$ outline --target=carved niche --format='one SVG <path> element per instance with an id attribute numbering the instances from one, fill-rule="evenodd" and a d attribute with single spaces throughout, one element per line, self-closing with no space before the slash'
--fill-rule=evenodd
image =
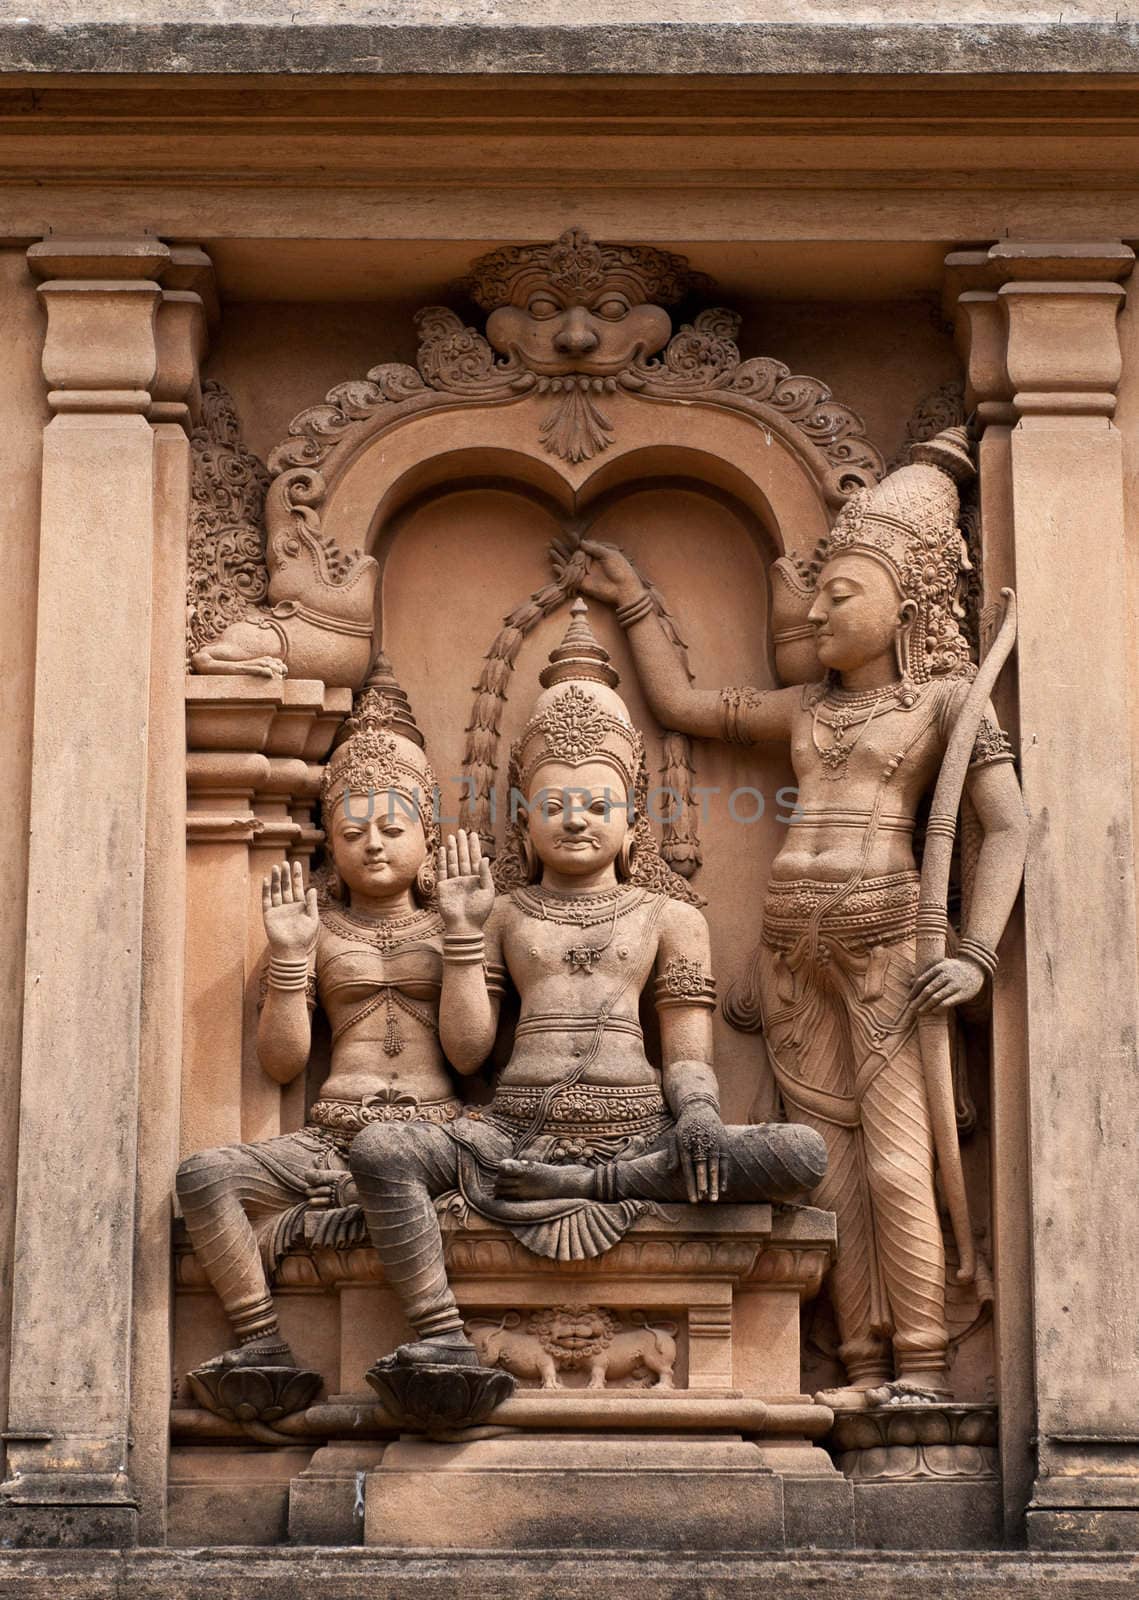
<path id="1" fill-rule="evenodd" d="M 415 317 L 420 339 L 416 367 L 386 362 L 330 390 L 324 402 L 299 414 L 269 460 L 272 480 L 265 504 L 270 549 L 325 537 L 322 524 L 339 482 L 378 438 L 441 414 L 483 412 L 488 442 L 496 436 L 495 412 L 533 400 L 534 447 L 573 474 L 622 443 L 615 401 L 682 407 L 691 424 L 702 407 L 735 414 L 758 426 L 757 442 L 780 442 L 804 466 L 824 505 L 834 512 L 857 490 L 874 484 L 884 463 L 854 410 L 835 399 L 827 385 L 766 356 L 743 360 L 736 340 L 741 318 L 728 308 L 699 309 L 714 287 L 679 255 L 652 247 L 595 243 L 582 228 L 569 228 L 553 243 L 506 247 L 479 259 L 458 290 L 487 315 L 481 331 L 444 306 L 425 307 Z M 462 825 L 478 830 L 488 853 L 495 851 L 491 815 L 502 711 L 517 657 L 530 631 L 574 595 L 576 533 L 567 527 L 561 561 L 553 581 L 519 601 L 486 651 L 472 707 L 463 762 Z M 664 821 L 664 855 L 684 877 L 698 870 L 703 854 L 691 792 L 693 761 L 689 739 L 665 728 L 663 783 L 680 797 L 679 810 Z M 658 592 L 652 601 L 679 650 L 684 648 Z M 676 326 L 673 313 L 683 310 L 692 318 Z"/>
<path id="2" fill-rule="evenodd" d="M 535 393 L 551 400 L 539 432 L 546 452 L 568 462 L 586 461 L 608 449 L 616 433 L 604 409 L 605 396 L 624 391 L 651 401 L 699 400 L 748 411 L 781 435 L 793 429 L 824 458 L 827 499 L 835 506 L 881 477 L 883 462 L 854 411 L 834 399 L 828 386 L 767 357 L 743 360 L 736 342 L 739 314 L 723 308 L 701 310 L 675 332 L 669 308 L 712 290 L 710 279 L 691 271 L 685 258 L 649 247 L 596 244 L 583 229 L 570 228 L 553 244 L 505 248 L 478 260 L 461 287 L 488 316 L 483 334 L 445 307 L 427 307 L 415 315 L 420 340 L 416 368 L 387 362 L 371 369 L 364 378 L 335 386 L 322 404 L 302 412 L 290 426 L 290 436 L 269 458 L 275 482 L 269 513 L 271 531 L 277 518 L 319 507 L 322 486 L 317 472 L 335 450 L 376 418 L 467 402 L 498 406 Z"/>

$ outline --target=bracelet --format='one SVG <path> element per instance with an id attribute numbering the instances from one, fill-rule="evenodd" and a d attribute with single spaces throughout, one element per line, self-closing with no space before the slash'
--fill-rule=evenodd
<path id="1" fill-rule="evenodd" d="M 655 610 L 651 595 L 647 589 L 643 589 L 635 599 L 616 608 L 616 619 L 621 628 L 627 630 Z"/>
<path id="2" fill-rule="evenodd" d="M 267 973 L 269 988 L 280 991 L 301 991 L 307 989 L 309 977 L 309 962 L 307 956 L 300 958 L 287 958 L 271 956 Z"/>
<path id="3" fill-rule="evenodd" d="M 970 959 L 983 968 L 990 977 L 994 975 L 997 969 L 999 959 L 996 953 L 977 939 L 966 936 L 958 940 L 956 954 Z"/>
<path id="4" fill-rule="evenodd" d="M 683 1114 L 691 1105 L 704 1104 L 711 1106 L 719 1115 L 720 1111 L 719 1097 L 710 1091 L 695 1090 L 683 1098 L 678 1109 L 678 1115 Z"/>
<path id="5" fill-rule="evenodd" d="M 473 936 L 449 935 L 444 933 L 443 942 L 443 959 L 447 964 L 483 964 L 485 960 L 485 939 L 481 933 Z"/>

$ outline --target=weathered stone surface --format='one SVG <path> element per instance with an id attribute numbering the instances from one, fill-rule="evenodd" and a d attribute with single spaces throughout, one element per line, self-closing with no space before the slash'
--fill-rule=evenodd
<path id="1" fill-rule="evenodd" d="M 733 74 L 869 73 L 895 75 L 919 73 L 1121 73 L 1139 70 L 1139 26 L 1132 22 L 1083 20 L 1064 23 L 1042 17 L 1021 23 L 983 17 L 961 23 L 848 21 L 654 20 L 567 24 L 560 20 L 490 23 L 454 16 L 429 23 L 339 17 L 295 23 L 287 10 L 240 21 L 185 13 L 162 23 L 125 20 L 108 10 L 49 22 L 15 18 L 0 22 L 0 70 L 16 72 L 391 74 Z"/>
<path id="2" fill-rule="evenodd" d="M 510 1556 L 386 1554 L 372 1550 L 279 1550 L 252 1553 L 248 1550 L 171 1552 L 143 1550 L 121 1555 L 91 1554 L 81 1558 L 37 1552 L 0 1554 L 0 1580 L 6 1600 L 255 1600 L 358 1600 L 361 1594 L 381 1594 L 388 1600 L 499 1600 L 504 1593 L 518 1600 L 688 1600 L 695 1591 L 705 1600 L 739 1600 L 761 1592 L 769 1600 L 815 1600 L 824 1593 L 846 1600 L 1118 1600 L 1131 1600 L 1139 1583 L 1139 1560 L 1120 1556 L 1036 1556 L 1017 1553 L 923 1557 L 860 1554 L 835 1558 L 649 1556 L 634 1552 L 622 1557 L 582 1557 L 537 1552 Z"/>

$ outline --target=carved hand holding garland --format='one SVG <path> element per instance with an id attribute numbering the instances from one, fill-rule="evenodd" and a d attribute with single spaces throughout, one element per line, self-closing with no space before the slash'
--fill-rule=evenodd
<path id="1" fill-rule="evenodd" d="M 543 449 L 568 463 L 590 460 L 607 449 L 617 434 L 613 415 L 605 409 L 606 396 L 621 394 L 651 403 L 686 401 L 743 413 L 806 460 L 830 507 L 838 509 L 856 490 L 877 482 L 884 465 L 855 412 L 835 400 L 826 385 L 767 357 L 742 361 L 736 341 L 740 318 L 728 309 L 703 310 L 674 332 L 669 308 L 712 287 L 679 256 L 649 247 L 598 244 L 580 229 L 569 229 L 553 244 L 505 248 L 477 261 L 463 289 L 488 314 L 484 334 L 438 305 L 418 312 L 418 369 L 388 362 L 330 390 L 324 403 L 300 413 L 268 461 L 273 477 L 265 504 L 271 562 L 305 564 L 322 541 L 321 514 L 330 483 L 367 442 L 415 417 L 446 409 L 506 406 L 536 395 L 550 397 L 550 408 L 537 425 Z M 465 761 L 467 788 L 463 820 L 490 841 L 490 797 L 498 745 L 497 725 L 511 666 L 528 631 L 574 592 L 573 541 L 556 555 L 557 581 L 534 594 L 511 613 L 487 654 L 477 690 Z M 691 748 L 685 737 L 665 729 L 663 782 L 681 795 L 681 807 L 665 824 L 665 857 L 687 876 L 700 866 L 700 848 L 691 801 Z M 657 613 L 683 649 L 658 593 L 652 594 Z"/>

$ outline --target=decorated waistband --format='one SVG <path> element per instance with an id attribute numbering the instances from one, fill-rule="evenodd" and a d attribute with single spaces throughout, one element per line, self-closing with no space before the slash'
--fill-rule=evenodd
<path id="1" fill-rule="evenodd" d="M 605 1033 L 623 1033 L 639 1039 L 643 1037 L 640 1023 L 635 1019 L 617 1017 L 595 1018 L 585 1018 L 554 1013 L 535 1013 L 519 1020 L 515 1028 L 515 1038 L 533 1034 L 556 1033 L 594 1033 L 600 1028 Z"/>
<path id="2" fill-rule="evenodd" d="M 601 1134 L 611 1131 L 624 1135 L 657 1131 L 670 1124 L 672 1119 L 661 1092 L 653 1086 L 632 1087 L 576 1084 L 555 1092 L 545 1110 L 540 1131 L 559 1134 Z M 523 1128 L 529 1127 L 549 1089 L 533 1086 L 519 1086 L 499 1090 L 483 1116 Z"/>
<path id="3" fill-rule="evenodd" d="M 309 1113 L 309 1122 L 335 1135 L 353 1136 L 372 1123 L 397 1123 L 423 1120 L 442 1125 L 455 1121 L 464 1108 L 457 1098 L 422 1101 L 412 1095 L 399 1092 L 393 1088 L 367 1096 L 360 1100 L 321 1099 L 314 1103 Z"/>
<path id="4" fill-rule="evenodd" d="M 840 895 L 843 885 L 804 880 L 769 883 L 764 911 L 763 936 L 766 943 L 779 950 L 791 949 L 815 919 L 820 933 L 832 934 L 860 946 L 896 943 L 915 935 L 920 878 L 916 871 L 906 871 L 865 880 Z"/>

